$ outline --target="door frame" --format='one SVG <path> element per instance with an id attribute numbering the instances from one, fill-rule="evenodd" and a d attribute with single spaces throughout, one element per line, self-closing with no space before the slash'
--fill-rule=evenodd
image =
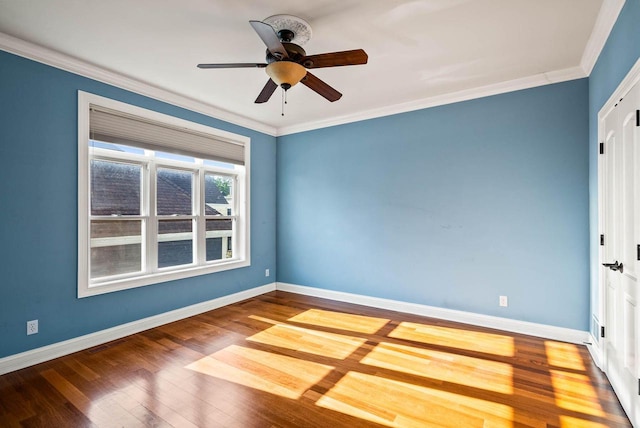
<path id="1" fill-rule="evenodd" d="M 602 266 L 604 253 L 604 248 L 599 242 L 601 234 L 603 234 L 606 216 L 604 192 L 605 188 L 605 178 L 607 171 L 606 163 L 599 153 L 600 144 L 606 140 L 604 121 L 607 115 L 615 108 L 618 103 L 640 80 L 640 57 L 597 114 L 598 135 L 597 144 L 598 156 L 597 168 L 598 186 L 597 193 L 598 215 L 597 239 L 598 251 L 597 267 L 598 273 L 597 294 L 599 298 L 597 307 L 593 308 L 591 315 L 591 326 L 605 327 L 606 334 L 607 306 L 605 284 L 605 270 Z M 595 336 L 600 336 L 599 331 L 594 331 L 591 327 L 592 344 L 589 348 L 598 367 L 606 373 L 607 357 L 604 344 L 607 339 L 607 333 L 603 339 Z M 605 146 L 605 154 L 607 149 Z"/>

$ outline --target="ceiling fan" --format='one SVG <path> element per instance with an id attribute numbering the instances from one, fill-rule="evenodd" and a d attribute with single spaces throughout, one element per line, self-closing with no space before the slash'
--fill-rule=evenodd
<path id="1" fill-rule="evenodd" d="M 250 24 L 267 47 L 265 63 L 198 64 L 197 67 L 203 69 L 243 68 L 265 68 L 270 78 L 256 99 L 254 103 L 263 103 L 268 101 L 278 86 L 282 87 L 285 92 L 293 86 L 300 82 L 333 103 L 341 98 L 342 94 L 306 70 L 318 68 L 341 66 L 366 64 L 368 59 L 366 52 L 361 49 L 320 54 L 307 56 L 305 51 L 301 46 L 311 38 L 311 28 L 309 24 L 300 18 L 290 15 L 274 15 L 262 21 L 251 20 Z"/>

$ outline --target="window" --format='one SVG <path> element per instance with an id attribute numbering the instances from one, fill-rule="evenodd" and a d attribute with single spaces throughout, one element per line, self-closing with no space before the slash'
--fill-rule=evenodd
<path id="1" fill-rule="evenodd" d="M 250 142 L 248 138 L 79 91 L 78 186 L 78 296 L 82 297 L 241 267 L 250 265 L 249 238 L 249 164 Z"/>

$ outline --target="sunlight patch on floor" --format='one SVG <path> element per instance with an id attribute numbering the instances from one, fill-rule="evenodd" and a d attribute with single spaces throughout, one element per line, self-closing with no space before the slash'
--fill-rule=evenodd
<path id="1" fill-rule="evenodd" d="M 278 323 L 246 339 L 250 341 L 284 348 L 337 359 L 345 359 L 366 342 L 366 339 L 299 327 L 286 324 Z M 251 318 L 260 320 L 265 322 L 274 323 L 274 321 L 259 317 L 251 316 Z"/>
<path id="2" fill-rule="evenodd" d="M 300 398 L 304 392 L 324 378 L 334 367 L 258 350 L 243 347 L 235 345 L 231 345 L 224 349 L 190 364 L 185 368 L 217 378 L 287 398 L 294 399 Z"/>
<path id="3" fill-rule="evenodd" d="M 511 337 L 492 333 L 480 332 L 454 328 L 407 322 L 402 322 L 387 336 L 395 338 L 414 341 L 460 349 L 510 357 L 514 355 L 514 339 Z"/>
<path id="4" fill-rule="evenodd" d="M 513 367 L 509 364 L 455 354 L 383 342 L 378 345 L 362 359 L 361 363 L 373 366 L 419 376 L 505 394 L 513 394 L 512 380 L 513 376 Z"/>
<path id="5" fill-rule="evenodd" d="M 554 390 L 555 402 L 558 407 L 563 409 L 594 416 L 606 416 L 598 402 L 598 396 L 592 385 L 588 376 L 580 374 L 565 372 L 557 370 L 550 370 L 551 379 Z"/>
<path id="6" fill-rule="evenodd" d="M 560 428 L 608 428 L 608 426 L 597 422 L 588 421 L 581 419 L 569 416 L 560 415 L 559 420 L 560 418 Z"/>
<path id="7" fill-rule="evenodd" d="M 288 321 L 338 329 L 367 334 L 374 334 L 390 321 L 389 320 L 380 318 L 317 309 L 310 309 L 288 319 Z"/>
<path id="8" fill-rule="evenodd" d="M 316 405 L 386 426 L 397 427 L 433 426 L 446 427 L 512 427 L 513 410 L 510 406 L 457 394 L 367 374 L 350 371 L 340 381 L 317 401 Z M 485 419 L 487 412 L 492 412 L 491 419 Z"/>
<path id="9" fill-rule="evenodd" d="M 549 341 L 545 341 L 546 357 L 549 365 L 555 367 L 575 370 L 580 371 L 585 371 L 586 369 L 579 351 L 576 345 L 568 343 Z"/>

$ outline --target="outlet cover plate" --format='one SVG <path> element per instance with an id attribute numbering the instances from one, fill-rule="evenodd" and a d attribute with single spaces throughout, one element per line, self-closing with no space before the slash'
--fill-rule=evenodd
<path id="1" fill-rule="evenodd" d="M 32 321 L 27 321 L 27 335 L 37 334 L 38 332 L 38 320 L 30 320 Z"/>

